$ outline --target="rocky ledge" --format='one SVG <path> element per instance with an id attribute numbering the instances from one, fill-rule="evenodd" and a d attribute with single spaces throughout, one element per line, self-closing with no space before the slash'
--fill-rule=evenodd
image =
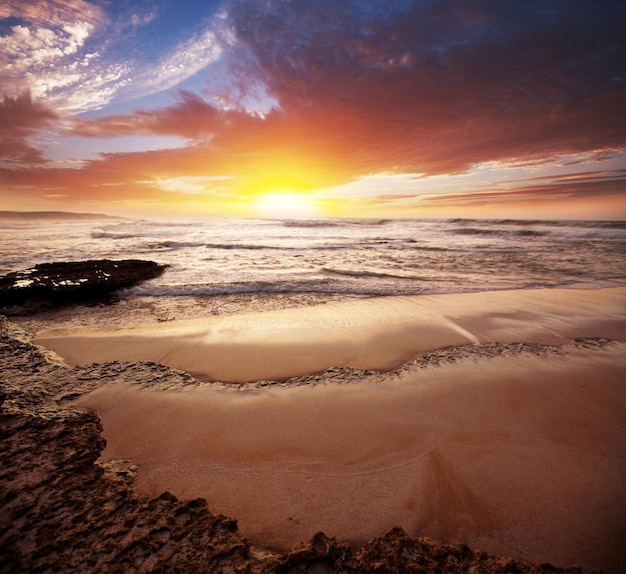
<path id="1" fill-rule="evenodd" d="M 82 301 L 106 299 L 115 291 L 135 285 L 143 281 L 155 278 L 163 272 L 166 266 L 151 261 L 137 260 L 125 260 L 115 261 L 106 259 L 75 262 L 60 262 L 39 264 L 30 269 L 10 273 L 0 278 L 0 313 L 7 315 L 24 315 L 39 312 L 58 305 Z"/>
<path id="2" fill-rule="evenodd" d="M 123 461 L 103 465 L 97 461 L 105 445 L 98 416 L 66 407 L 67 400 L 110 381 L 110 378 L 160 387 L 170 378 L 181 384 L 198 384 L 188 375 L 149 363 L 92 365 L 84 368 L 70 368 L 52 353 L 29 343 L 29 337 L 0 315 L 0 565 L 0 573 L 67 572 L 271 573 L 397 573 L 401 572 L 500 573 L 581 572 L 577 568 L 566 570 L 494 556 L 459 544 L 440 544 L 427 538 L 411 538 L 399 527 L 369 541 L 359 551 L 322 533 L 282 554 L 253 547 L 239 530 L 236 520 L 211 513 L 203 499 L 183 501 L 166 492 L 155 499 L 136 495 L 132 489 L 133 468 Z"/>

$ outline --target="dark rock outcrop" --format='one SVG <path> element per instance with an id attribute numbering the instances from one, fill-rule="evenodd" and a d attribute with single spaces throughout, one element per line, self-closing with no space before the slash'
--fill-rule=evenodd
<path id="1" fill-rule="evenodd" d="M 137 260 L 87 260 L 89 261 L 44 263 L 27 270 L 10 273 L 0 278 L 0 313 L 7 315 L 20 315 L 36 313 L 58 305 L 91 300 L 103 300 L 119 289 L 130 287 L 146 280 L 152 279 L 162 274 L 166 266 L 151 261 Z"/>
<path id="2" fill-rule="evenodd" d="M 26 415 L 1 415 L 0 420 L 0 480 L 3 486 L 0 492 L 0 572 L 150 572 L 166 567 L 173 572 L 219 572 L 221 562 L 248 565 L 253 561 L 249 545 L 238 531 L 236 521 L 209 513 L 203 500 L 180 501 L 167 492 L 155 499 L 134 496 L 129 485 L 115 474 L 109 474 L 95 463 L 104 445 L 98 418 L 89 412 L 49 419 Z"/>

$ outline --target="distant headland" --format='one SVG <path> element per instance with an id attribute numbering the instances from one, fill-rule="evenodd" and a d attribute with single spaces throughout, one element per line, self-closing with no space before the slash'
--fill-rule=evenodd
<path id="1" fill-rule="evenodd" d="M 23 219 L 39 219 L 62 220 L 77 220 L 100 219 L 123 219 L 122 217 L 102 214 L 69 212 L 59 211 L 0 211 L 0 219 Z"/>

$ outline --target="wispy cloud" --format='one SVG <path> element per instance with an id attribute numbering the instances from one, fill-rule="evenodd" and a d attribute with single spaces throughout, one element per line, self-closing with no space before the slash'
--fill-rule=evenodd
<path id="1" fill-rule="evenodd" d="M 190 77 L 220 57 L 222 41 L 219 36 L 219 25 L 222 20 L 217 19 L 213 28 L 210 21 L 161 55 L 157 61 L 146 64 L 150 54 L 125 54 L 119 49 L 118 42 L 129 42 L 139 29 L 149 25 L 159 16 L 154 11 L 132 12 L 126 21 L 113 23 L 99 6 L 80 0 L 10 1 L 0 7 L 0 18 L 12 18 L 19 23 L 11 26 L 0 38 L 0 89 L 2 94 L 15 97 L 28 90 L 35 100 L 44 100 L 61 114 L 74 114 L 102 108 L 121 95 L 125 99 L 140 97 L 170 88 Z"/>
<path id="2" fill-rule="evenodd" d="M 162 91 L 173 87 L 194 75 L 211 63 L 219 59 L 222 54 L 222 45 L 218 33 L 212 29 L 206 29 L 181 42 L 168 54 L 162 60 L 135 74 L 132 83 L 129 87 L 133 91 L 144 95 Z"/>
<path id="3" fill-rule="evenodd" d="M 536 183 L 504 190 L 498 190 L 468 191 L 419 198 L 429 203 L 444 203 L 448 205 L 467 206 L 481 206 L 517 202 L 542 201 L 558 199 L 584 199 L 588 200 L 601 197 L 623 195 L 626 178 L 622 173 L 603 178 L 591 178 L 572 181 L 555 179 L 554 181 L 542 184 Z"/>
<path id="4" fill-rule="evenodd" d="M 101 32 L 108 20 L 103 10 L 96 5 L 80 0 L 49 0 L 42 2 L 25 0 L 20 2 L 10 1 L 0 9 L 0 16 L 4 18 L 14 17 L 20 23 L 11 27 L 6 34 L 0 37 L 0 83 L 4 96 L 15 97 L 28 90 L 34 100 L 43 100 L 60 113 L 73 113 L 101 107 L 110 101 L 120 85 L 124 85 L 129 68 L 125 63 L 105 64 L 100 53 L 89 40 Z"/>
<path id="5" fill-rule="evenodd" d="M 102 8 L 96 4 L 81 0 L 4 0 L 0 6 L 0 19 L 15 18 L 33 23 L 38 27 L 42 26 L 61 27 L 70 22 L 89 22 L 93 24 L 106 22 L 107 18 Z"/>

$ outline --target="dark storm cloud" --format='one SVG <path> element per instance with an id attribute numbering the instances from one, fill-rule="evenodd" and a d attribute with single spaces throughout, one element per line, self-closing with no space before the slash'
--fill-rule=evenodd
<path id="1" fill-rule="evenodd" d="M 354 117 L 351 127 L 355 145 L 367 145 L 371 152 L 385 159 L 390 148 L 396 161 L 384 167 L 435 172 L 462 170 L 478 162 L 540 154 L 569 153 L 599 148 L 623 146 L 626 142 L 626 83 L 626 45 L 622 36 L 626 25 L 626 5 L 621 2 L 561 2 L 557 1 L 519 2 L 450 0 L 443 2 L 344 2 L 299 0 L 261 3 L 235 2 L 232 13 L 238 35 L 255 55 L 269 85 L 285 113 L 319 118 L 321 109 Z"/>

